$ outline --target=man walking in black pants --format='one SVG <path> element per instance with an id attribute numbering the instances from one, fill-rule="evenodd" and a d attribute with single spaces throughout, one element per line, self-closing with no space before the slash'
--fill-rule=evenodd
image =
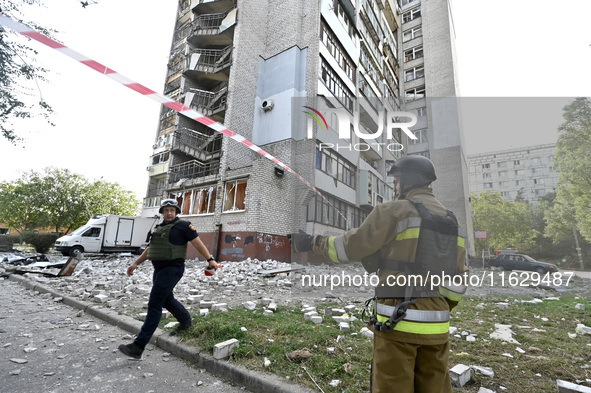
<path id="1" fill-rule="evenodd" d="M 177 216 L 181 211 L 177 201 L 173 199 L 167 199 L 162 201 L 159 213 L 163 214 L 163 223 L 157 225 L 152 234 L 149 246 L 126 271 L 130 277 L 136 268 L 147 259 L 151 260 L 154 267 L 153 284 L 149 299 L 147 316 L 139 334 L 133 343 L 119 346 L 119 350 L 126 355 L 140 360 L 145 347 L 149 342 L 159 323 L 162 315 L 162 309 L 166 308 L 179 322 L 179 326 L 172 334 L 189 329 L 193 324 L 189 313 L 179 301 L 174 298 L 173 290 L 184 274 L 187 243 L 191 243 L 199 253 L 207 259 L 210 269 L 217 269 L 217 263 L 199 237 L 194 226 L 189 221 L 181 221 Z"/>

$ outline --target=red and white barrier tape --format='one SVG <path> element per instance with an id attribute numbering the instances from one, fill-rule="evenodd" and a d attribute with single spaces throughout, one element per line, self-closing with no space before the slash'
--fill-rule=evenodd
<path id="1" fill-rule="evenodd" d="M 4 14 L 0 13 L 0 24 L 9 27 L 22 35 L 39 42 L 103 74 L 125 86 L 164 105 L 189 118 L 195 120 L 204 125 L 238 142 L 273 162 L 294 175 L 320 196 L 342 216 L 347 221 L 346 217 L 333 205 L 332 205 L 324 195 L 304 178 L 279 160 L 246 138 L 227 128 L 222 124 L 162 94 L 156 92 L 140 84 L 133 81 L 96 61 L 91 59 L 55 40 L 23 24 L 12 19 Z"/>

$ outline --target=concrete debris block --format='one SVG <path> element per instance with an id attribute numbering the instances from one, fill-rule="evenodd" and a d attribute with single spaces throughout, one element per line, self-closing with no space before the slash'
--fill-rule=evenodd
<path id="1" fill-rule="evenodd" d="M 482 387 L 481 386 L 477 393 L 496 393 L 495 391 Z"/>
<path id="2" fill-rule="evenodd" d="M 343 309 L 333 308 L 332 310 L 332 314 L 330 315 L 337 316 L 343 316 L 345 314 L 345 310 Z"/>
<path id="3" fill-rule="evenodd" d="M 304 319 L 307 320 L 312 320 L 310 319 L 314 316 L 316 316 L 319 314 L 315 311 L 309 311 L 311 312 L 306 312 L 304 315 Z"/>
<path id="4" fill-rule="evenodd" d="M 267 307 L 270 311 L 271 310 L 275 312 L 277 309 L 277 304 L 275 302 L 271 302 Z"/>
<path id="5" fill-rule="evenodd" d="M 360 331 L 361 334 L 369 338 L 373 339 L 374 335 L 373 331 L 372 331 L 366 327 L 363 327 Z"/>
<path id="6" fill-rule="evenodd" d="M 222 359 L 230 356 L 233 352 L 235 348 L 239 347 L 239 340 L 235 339 L 230 339 L 223 342 L 219 343 L 214 346 L 213 353 L 213 357 L 216 359 Z"/>
<path id="7" fill-rule="evenodd" d="M 179 322 L 170 322 L 163 327 L 165 328 L 173 328 L 177 326 L 178 324 L 179 326 Z"/>
<path id="8" fill-rule="evenodd" d="M 450 378 L 453 386 L 459 387 L 463 387 L 470 379 L 472 370 L 468 365 L 459 364 L 450 369 L 449 372 Z"/>
<path id="9" fill-rule="evenodd" d="M 346 322 L 346 323 L 350 322 L 350 318 L 349 317 L 341 316 L 333 316 L 332 318 L 338 323 Z"/>
<path id="10" fill-rule="evenodd" d="M 273 311 L 268 309 L 265 309 L 264 311 L 264 315 L 266 316 L 270 316 L 274 315 Z"/>
<path id="11" fill-rule="evenodd" d="M 200 302 L 199 303 L 199 307 L 202 308 L 208 308 L 208 309 L 212 307 L 215 303 L 214 301 L 208 301 L 204 300 Z"/>
<path id="12" fill-rule="evenodd" d="M 117 299 L 107 300 L 107 305 L 112 308 L 116 308 L 120 303 L 120 300 Z"/>
<path id="13" fill-rule="evenodd" d="M 559 393 L 591 393 L 591 388 L 580 385 L 579 385 L 562 380 L 557 380 L 557 388 Z"/>
<path id="14" fill-rule="evenodd" d="M 483 303 L 479 303 L 475 308 L 478 310 L 485 310 L 486 308 L 485 304 Z"/>
<path id="15" fill-rule="evenodd" d="M 583 324 L 577 324 L 575 331 L 577 334 L 586 335 L 591 335 L 591 327 L 586 326 Z"/>
<path id="16" fill-rule="evenodd" d="M 207 308 L 202 308 L 204 309 L 200 309 L 199 312 L 201 317 L 206 317 L 209 313 L 209 309 Z"/>
<path id="17" fill-rule="evenodd" d="M 469 342 L 474 342 L 476 341 L 476 337 L 473 335 L 470 335 L 466 336 L 466 341 Z"/>
<path id="18" fill-rule="evenodd" d="M 354 305 L 349 305 L 345 306 L 345 312 L 350 314 L 354 312 L 356 310 L 356 306 Z"/>
<path id="19" fill-rule="evenodd" d="M 341 381 L 336 379 L 334 379 L 328 384 L 331 386 L 336 388 L 337 387 L 340 385 Z"/>
<path id="20" fill-rule="evenodd" d="M 472 365 L 470 367 L 477 373 L 492 378 L 494 378 L 494 374 L 495 376 L 493 369 L 489 367 L 485 367 Z"/>
<path id="21" fill-rule="evenodd" d="M 327 316 L 332 316 L 332 307 L 326 307 L 324 311 L 324 315 Z"/>
<path id="22" fill-rule="evenodd" d="M 304 313 L 307 313 L 312 311 L 316 312 L 316 307 L 310 306 L 306 306 L 308 305 L 304 306 L 303 307 L 301 311 Z"/>
<path id="23" fill-rule="evenodd" d="M 501 302 L 500 302 L 496 304 L 498 308 L 502 310 L 510 308 L 509 307 L 509 303 Z"/>
<path id="24" fill-rule="evenodd" d="M 503 353 L 502 356 L 505 356 L 509 358 L 514 358 L 514 356 L 508 353 Z"/>
<path id="25" fill-rule="evenodd" d="M 108 299 L 108 295 L 104 294 L 98 294 L 93 297 L 93 301 L 97 303 L 106 303 Z"/>
<path id="26" fill-rule="evenodd" d="M 515 344 L 520 345 L 520 343 L 511 336 L 515 333 L 511 329 L 511 325 L 499 324 L 495 323 L 495 331 L 490 334 L 490 338 L 497 339 L 509 342 Z"/>
<path id="27" fill-rule="evenodd" d="M 585 305 L 583 304 L 578 303 L 575 305 L 575 309 L 582 310 L 584 311 L 585 309 Z"/>
<path id="28" fill-rule="evenodd" d="M 271 361 L 266 357 L 264 359 L 264 364 L 263 362 L 264 367 L 269 367 L 271 365 Z"/>
<path id="29" fill-rule="evenodd" d="M 26 359 L 17 358 L 13 358 L 9 360 L 12 362 L 18 364 L 24 364 L 28 362 L 28 360 Z"/>
<path id="30" fill-rule="evenodd" d="M 458 328 L 450 326 L 449 330 L 449 334 L 452 336 L 456 335 L 458 332 Z"/>
<path id="31" fill-rule="evenodd" d="M 145 320 L 147 316 L 147 313 L 141 313 L 137 315 L 137 318 L 142 321 L 146 321 Z M 79 328 L 80 330 L 80 327 Z"/>
<path id="32" fill-rule="evenodd" d="M 340 322 L 339 325 L 339 330 L 343 332 L 350 332 L 350 324 L 347 322 Z"/>
<path id="33" fill-rule="evenodd" d="M 216 303 L 212 305 L 212 311 L 227 311 L 228 309 L 228 304 L 226 303 Z"/>
<path id="34" fill-rule="evenodd" d="M 269 298 L 264 298 L 261 300 L 261 304 L 264 306 L 267 306 L 272 303 L 273 300 Z"/>
<path id="35" fill-rule="evenodd" d="M 335 348 L 333 347 L 327 347 L 327 354 L 330 355 L 334 355 L 335 353 Z"/>
<path id="36" fill-rule="evenodd" d="M 318 315 L 311 317 L 311 321 L 316 324 L 322 324 L 323 320 L 322 316 Z"/>
<path id="37" fill-rule="evenodd" d="M 521 354 L 525 354 L 526 352 L 526 351 L 519 347 L 516 347 L 516 351 L 520 353 Z"/>
<path id="38" fill-rule="evenodd" d="M 244 303 L 243 302 L 243 306 L 248 310 L 255 310 L 256 306 L 256 303 L 252 301 L 248 301 Z"/>

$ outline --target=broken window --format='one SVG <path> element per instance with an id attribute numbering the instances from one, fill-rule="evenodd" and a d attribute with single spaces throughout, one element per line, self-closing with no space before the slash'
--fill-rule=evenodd
<path id="1" fill-rule="evenodd" d="M 224 202 L 223 212 L 234 211 L 240 211 L 245 210 L 245 201 L 247 181 L 245 180 L 238 180 L 236 181 L 227 182 L 225 187 Z"/>

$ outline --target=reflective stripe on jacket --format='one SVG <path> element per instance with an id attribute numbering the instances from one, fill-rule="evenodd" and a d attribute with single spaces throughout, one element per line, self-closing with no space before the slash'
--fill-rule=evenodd
<path id="1" fill-rule="evenodd" d="M 420 231 L 421 219 L 416 209 L 409 201 L 399 200 L 377 205 L 360 226 L 340 236 L 319 236 L 315 239 L 313 251 L 336 263 L 358 261 L 382 261 L 379 272 L 379 285 L 385 285 L 389 276 L 397 276 L 403 274 L 399 264 L 414 263 Z M 390 334 L 391 339 L 418 344 L 440 344 L 446 342 L 449 329 L 449 322 L 421 322 L 404 320 L 399 323 L 394 332 L 375 332 L 379 334 Z M 456 305 L 467 288 L 447 285 L 439 288 L 440 297 L 419 298 L 409 309 L 431 311 L 448 311 Z M 448 210 L 434 197 L 431 188 L 420 188 L 409 191 L 407 196 L 418 199 L 432 214 L 445 216 Z M 457 247 L 457 274 L 466 273 L 464 239 L 458 236 Z M 379 302 L 392 306 L 397 303 L 397 299 L 384 299 Z"/>

